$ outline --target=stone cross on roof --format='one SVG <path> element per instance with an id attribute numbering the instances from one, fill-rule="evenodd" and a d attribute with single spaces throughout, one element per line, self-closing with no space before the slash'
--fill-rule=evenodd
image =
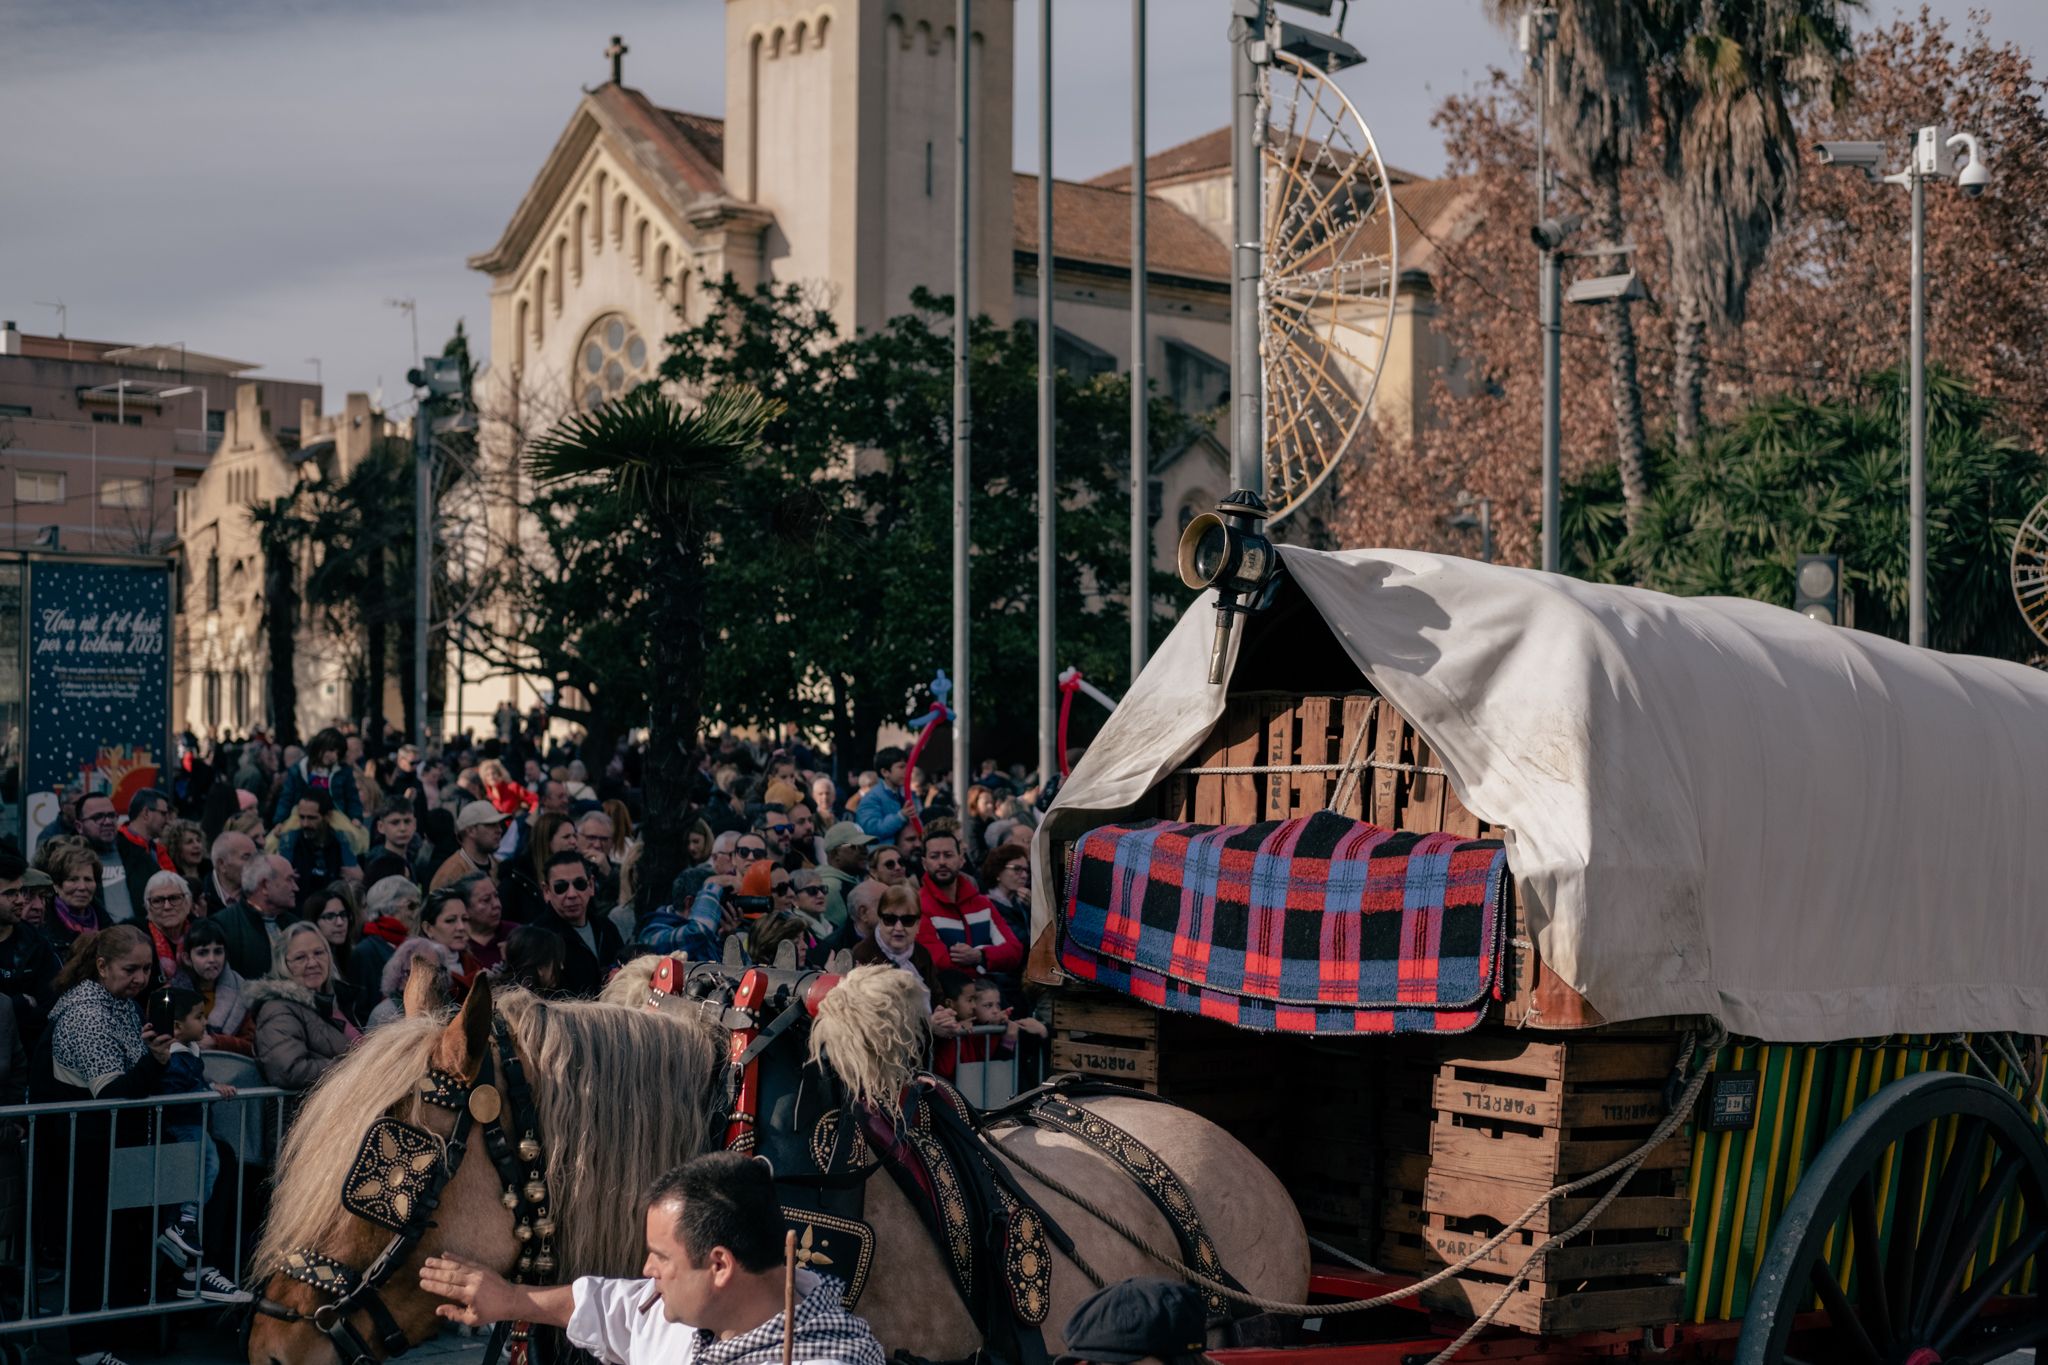
<path id="1" fill-rule="evenodd" d="M 611 60 L 611 82 L 616 85 L 622 84 L 622 58 L 630 49 L 624 44 L 620 35 L 613 35 L 610 43 L 603 53 Z"/>

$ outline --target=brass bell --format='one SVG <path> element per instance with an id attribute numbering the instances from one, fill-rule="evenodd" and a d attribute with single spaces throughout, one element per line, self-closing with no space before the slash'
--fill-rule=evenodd
<path id="1" fill-rule="evenodd" d="M 504 1207 L 509 1210 L 517 1210 L 520 1200 L 517 1191 L 508 1188 L 501 1192 L 500 1199 Z"/>
<path id="2" fill-rule="evenodd" d="M 537 1234 L 543 1238 L 552 1238 L 556 1231 L 555 1221 L 549 1217 L 541 1217 L 535 1221 L 534 1228 Z"/>
<path id="3" fill-rule="evenodd" d="M 514 1234 L 516 1239 L 522 1243 L 530 1242 L 534 1235 L 533 1228 L 526 1223 L 522 1222 L 515 1226 Z"/>
<path id="4" fill-rule="evenodd" d="M 522 1188 L 526 1201 L 533 1204 L 539 1204 L 547 1198 L 547 1190 L 545 1184 L 537 1179 L 529 1182 Z"/>
<path id="5" fill-rule="evenodd" d="M 547 1275 L 552 1274 L 555 1268 L 555 1259 L 549 1254 L 544 1252 L 535 1258 L 534 1268 L 540 1275 Z"/>
<path id="6" fill-rule="evenodd" d="M 542 1151 L 541 1145 L 538 1140 L 531 1132 L 523 1137 L 518 1145 L 518 1154 L 521 1160 L 530 1163 L 536 1162 L 540 1158 Z"/>

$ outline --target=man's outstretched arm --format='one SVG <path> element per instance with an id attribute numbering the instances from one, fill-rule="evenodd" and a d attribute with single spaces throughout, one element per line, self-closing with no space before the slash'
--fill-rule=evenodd
<path id="1" fill-rule="evenodd" d="M 439 1317 L 472 1327 L 503 1321 L 525 1322 L 567 1328 L 574 1311 L 574 1286 L 517 1286 L 485 1267 L 456 1256 L 440 1254 L 425 1261 L 420 1272 L 421 1288 L 448 1301 L 435 1309 Z"/>

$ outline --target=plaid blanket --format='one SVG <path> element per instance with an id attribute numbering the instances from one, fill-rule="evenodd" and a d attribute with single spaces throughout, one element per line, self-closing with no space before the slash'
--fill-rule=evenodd
<path id="1" fill-rule="evenodd" d="M 1474 1028 L 1499 990 L 1507 874 L 1502 842 L 1390 831 L 1323 811 L 1303 818 L 1241 826 L 1205 826 L 1159 820 L 1101 827 L 1085 835 L 1072 861 L 1060 955 L 1066 971 L 1158 1006 L 1199 1014 L 1249 1029 L 1328 1034 L 1453 1033 Z"/>

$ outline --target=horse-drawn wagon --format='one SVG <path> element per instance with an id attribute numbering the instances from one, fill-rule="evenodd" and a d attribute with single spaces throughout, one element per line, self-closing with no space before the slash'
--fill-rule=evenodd
<path id="1" fill-rule="evenodd" d="M 1422 1363 L 1468 1341 L 1458 1359 L 1671 1358 L 1891 1362 L 1992 1361 L 2048 1341 L 2048 1303 L 2038 1289 L 2048 1225 L 2048 1145 L 2042 1141 L 2042 1034 L 2048 1030 L 2048 846 L 2036 835 L 2035 775 L 2048 770 L 2048 678 L 2017 666 L 1919 651 L 1750 602 L 1677 599 L 1426 555 L 1289 551 L 1234 635 L 1215 627 L 1223 681 L 1210 682 L 1212 615 L 1191 608 L 1072 774 L 1037 841 L 1034 977 L 1054 984 L 1054 1066 L 1136 1085 L 1211 1118 L 1245 1142 L 1284 1182 L 1315 1244 L 1314 1295 L 1334 1306 L 1276 1354 L 1267 1346 L 1223 1350 L 1238 1365 Z"/>

